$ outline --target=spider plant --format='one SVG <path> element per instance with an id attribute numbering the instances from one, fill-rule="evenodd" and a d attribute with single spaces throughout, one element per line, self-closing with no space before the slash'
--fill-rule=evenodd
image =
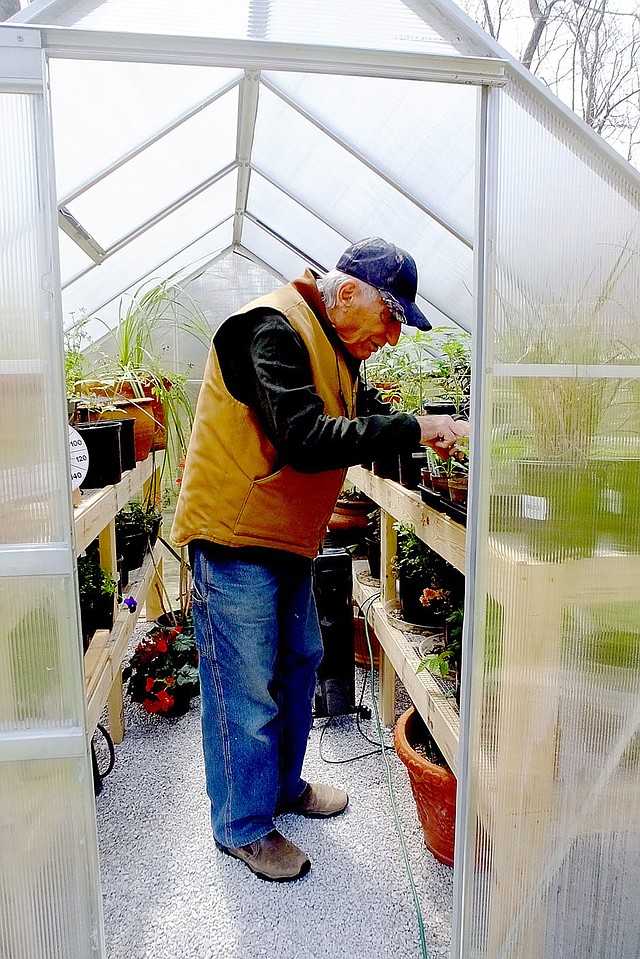
<path id="1" fill-rule="evenodd" d="M 193 408 L 185 374 L 168 368 L 158 356 L 158 343 L 160 339 L 180 332 L 196 338 L 207 350 L 211 339 L 211 331 L 199 304 L 171 278 L 144 283 L 127 299 L 123 297 L 119 305 L 117 324 L 112 328 L 103 320 L 106 332 L 97 354 L 92 379 L 84 384 L 89 391 L 136 398 L 151 397 L 157 401 L 154 414 L 157 425 L 157 434 L 166 429 L 166 455 L 164 465 L 171 472 L 185 453 L 193 420 Z"/>

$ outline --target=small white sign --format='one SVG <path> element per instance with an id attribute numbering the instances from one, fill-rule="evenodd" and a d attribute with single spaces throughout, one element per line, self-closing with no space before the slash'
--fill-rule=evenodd
<path id="1" fill-rule="evenodd" d="M 527 495 L 521 495 L 521 514 L 523 518 L 541 521 L 547 520 L 547 502 L 546 498 L 542 497 Z"/>
<path id="2" fill-rule="evenodd" d="M 89 466 L 89 457 L 87 447 L 83 438 L 73 427 L 69 426 L 69 444 L 72 490 L 78 489 L 80 485 L 86 477 Z"/>

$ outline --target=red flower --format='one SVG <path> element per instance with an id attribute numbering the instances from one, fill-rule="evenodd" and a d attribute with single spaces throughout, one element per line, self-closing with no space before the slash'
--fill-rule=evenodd
<path id="1" fill-rule="evenodd" d="M 173 696 L 169 695 L 165 690 L 161 690 L 157 695 L 159 707 L 162 711 L 166 711 L 173 706 L 175 701 Z"/>
<path id="2" fill-rule="evenodd" d="M 165 681 L 166 685 L 169 686 L 174 684 L 175 682 L 175 678 L 173 677 L 167 677 Z"/>
<path id="3" fill-rule="evenodd" d="M 151 677 L 147 677 L 145 684 L 145 689 L 147 692 L 151 692 L 155 684 L 155 680 Z"/>
<path id="4" fill-rule="evenodd" d="M 159 712 L 161 708 L 160 702 L 148 699 L 144 699 L 142 703 L 143 708 L 149 713 L 153 714 Z"/>
<path id="5" fill-rule="evenodd" d="M 167 642 L 164 638 L 159 640 L 156 646 L 157 650 L 162 653 L 166 653 L 168 650 L 168 646 Z"/>

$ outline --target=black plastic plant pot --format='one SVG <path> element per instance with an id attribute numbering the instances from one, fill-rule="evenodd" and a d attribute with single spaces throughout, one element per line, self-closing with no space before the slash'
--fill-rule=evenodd
<path id="1" fill-rule="evenodd" d="M 384 455 L 373 462 L 373 473 L 379 477 L 389 479 L 399 482 L 399 458 L 397 453 Z"/>
<path id="2" fill-rule="evenodd" d="M 379 579 L 381 570 L 381 546 L 379 538 L 365 537 L 365 542 L 370 574 L 374 578 Z"/>
<path id="3" fill-rule="evenodd" d="M 432 628 L 444 628 L 445 618 L 442 612 L 438 613 L 420 603 L 420 597 L 425 587 L 424 578 L 410 578 L 401 571 L 398 578 L 399 586 L 399 593 L 402 615 L 406 622 L 414 625 Z"/>
<path id="4" fill-rule="evenodd" d="M 135 417 L 124 417 L 112 420 L 120 424 L 121 428 L 120 436 L 121 456 L 121 465 L 123 473 L 134 468 L 135 470 L 136 463 L 134 431 L 135 425 Z"/>
<path id="5" fill-rule="evenodd" d="M 122 592 L 128 585 L 128 570 L 125 564 L 123 555 L 120 552 L 117 557 L 117 567 L 120 588 Z"/>
<path id="6" fill-rule="evenodd" d="M 124 566 L 128 572 L 138 569 L 142 565 L 147 551 L 148 541 L 148 533 L 137 530 L 130 532 L 123 532 L 117 536 L 117 546 L 123 558 L 123 562 Z"/>
<path id="7" fill-rule="evenodd" d="M 455 404 L 447 401 L 430 401 L 426 400 L 423 405 L 425 413 L 431 415 L 448 415 L 453 416 L 457 413 Z"/>
<path id="8" fill-rule="evenodd" d="M 428 454 L 422 451 L 418 452 L 399 453 L 399 479 L 401 484 L 406 488 L 414 490 L 418 489 L 421 479 L 421 468 L 427 465 L 428 461 Z"/>
<path id="9" fill-rule="evenodd" d="M 121 427 L 118 421 L 105 421 L 96 423 L 79 424 L 75 427 L 82 436 L 87 446 L 89 457 L 89 468 L 86 476 L 81 485 L 81 489 L 97 489 L 120 482 L 122 475 L 120 444 L 120 437 Z"/>
<path id="10" fill-rule="evenodd" d="M 160 530 L 162 523 L 162 518 L 160 515 L 155 521 L 154 519 L 151 530 L 149 534 L 149 540 L 151 549 L 155 544 L 158 538 Z"/>

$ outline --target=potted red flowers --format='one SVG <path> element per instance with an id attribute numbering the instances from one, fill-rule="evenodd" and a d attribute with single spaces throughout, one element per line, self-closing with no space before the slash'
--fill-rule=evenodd
<path id="1" fill-rule="evenodd" d="M 198 658 L 191 617 L 183 625 L 155 626 L 137 646 L 127 666 L 123 671 L 123 680 L 127 682 L 127 693 L 135 701 L 141 704 L 148 713 L 166 716 L 179 716 L 188 711 L 191 699 L 199 693 Z"/>

